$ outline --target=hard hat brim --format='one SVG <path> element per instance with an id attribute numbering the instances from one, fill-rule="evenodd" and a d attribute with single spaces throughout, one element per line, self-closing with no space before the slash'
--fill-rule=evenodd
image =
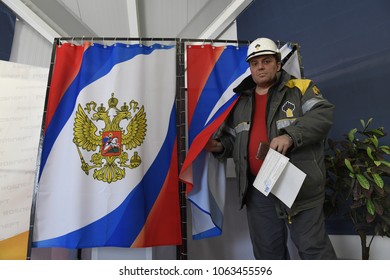
<path id="1" fill-rule="evenodd" d="M 251 54 L 247 56 L 246 61 L 247 63 L 251 58 L 263 55 L 267 55 L 270 54 L 274 55 L 278 54 L 277 52 L 269 51 L 270 50 L 266 50 L 264 51 L 252 52 Z"/>

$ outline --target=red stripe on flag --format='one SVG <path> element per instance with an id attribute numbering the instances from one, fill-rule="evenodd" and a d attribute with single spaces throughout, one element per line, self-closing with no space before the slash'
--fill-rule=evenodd
<path id="1" fill-rule="evenodd" d="M 50 83 L 49 98 L 47 107 L 46 120 L 46 125 L 45 130 L 49 125 L 51 120 L 63 95 L 73 81 L 77 75 L 81 66 L 82 58 L 85 51 L 91 44 L 87 42 L 82 46 L 78 46 L 71 44 L 67 43 L 56 47 L 56 59 L 53 71 L 53 75 Z"/>
<path id="2" fill-rule="evenodd" d="M 215 47 L 211 45 L 207 45 L 197 46 L 192 45 L 187 47 L 187 63 L 188 67 L 187 72 L 187 79 L 188 101 L 188 122 L 190 125 L 192 118 L 193 114 L 200 95 L 216 62 L 217 62 L 225 47 Z"/>
<path id="3" fill-rule="evenodd" d="M 170 244 L 181 245 L 181 243 L 180 207 L 178 185 L 178 170 L 177 147 L 177 142 L 175 141 L 172 157 L 171 166 L 166 179 L 158 197 L 147 219 L 143 228 L 136 239 L 131 246 L 133 248 L 149 247 Z"/>

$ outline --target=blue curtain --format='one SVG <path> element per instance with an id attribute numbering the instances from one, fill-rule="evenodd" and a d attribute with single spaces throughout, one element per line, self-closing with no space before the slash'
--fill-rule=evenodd
<path id="1" fill-rule="evenodd" d="M 10 57 L 12 46 L 15 28 L 15 24 L 16 18 L 15 14 L 6 6 L 1 2 L 0 3 L 0 60 L 4 60 L 8 61 Z"/>

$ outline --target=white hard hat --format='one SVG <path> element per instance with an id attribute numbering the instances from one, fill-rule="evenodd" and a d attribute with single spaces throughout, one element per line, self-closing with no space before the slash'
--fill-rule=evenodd
<path id="1" fill-rule="evenodd" d="M 271 54 L 278 55 L 278 60 L 280 60 L 280 52 L 275 43 L 275 42 L 270 39 L 266 38 L 258 38 L 251 43 L 248 48 L 246 61 L 248 61 L 253 57 L 255 57 L 260 55 Z"/>

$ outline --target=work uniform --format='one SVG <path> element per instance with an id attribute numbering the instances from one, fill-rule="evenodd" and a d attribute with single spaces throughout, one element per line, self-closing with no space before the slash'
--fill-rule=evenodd
<path id="1" fill-rule="evenodd" d="M 290 157 L 290 162 L 300 169 L 307 175 L 293 205 L 289 208 L 271 194 L 267 197 L 253 187 L 254 175 L 249 172 L 248 159 L 248 145 L 251 129 L 256 129 L 251 126 L 252 122 L 255 89 L 256 85 L 251 76 L 247 77 L 233 90 L 240 95 L 238 100 L 221 129 L 220 141 L 224 148 L 223 152 L 214 156 L 221 159 L 230 157 L 234 160 L 240 199 L 242 208 L 246 204 L 250 233 L 256 259 L 289 259 L 286 245 L 287 235 L 286 223 L 291 231 L 291 237 L 297 248 L 302 259 L 335 259 L 336 255 L 325 231 L 322 208 L 324 200 L 325 177 L 324 152 L 324 141 L 332 124 L 334 106 L 323 97 L 313 82 L 307 79 L 296 79 L 282 69 L 277 75 L 277 82 L 269 89 L 266 110 L 266 127 L 269 141 L 283 134 L 288 134 L 292 139 L 294 143 L 285 156 Z"/>

